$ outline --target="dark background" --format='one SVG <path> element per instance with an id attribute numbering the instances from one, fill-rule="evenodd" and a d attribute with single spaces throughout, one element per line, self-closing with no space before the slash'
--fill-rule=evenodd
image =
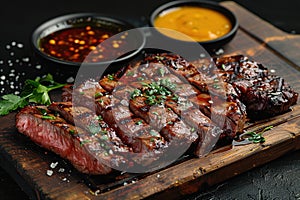
<path id="1" fill-rule="evenodd" d="M 21 1 L 12 0 L 4 2 L 6 5 L 0 6 L 0 25 L 1 29 L 0 34 L 1 37 L 0 42 L 0 75 L 5 74 L 9 74 L 12 68 L 9 64 L 9 60 L 15 60 L 18 56 L 20 59 L 32 56 L 32 50 L 29 43 L 32 31 L 41 23 L 47 20 L 60 15 L 76 12 L 96 12 L 110 14 L 122 18 L 131 22 L 138 26 L 142 26 L 147 24 L 147 18 L 155 7 L 167 1 L 141 0 L 134 0 L 120 1 L 112 0 L 104 1 L 100 0 L 68 1 L 57 0 L 47 1 L 38 0 Z M 256 168 L 207 190 L 189 197 L 190 199 L 293 199 L 300 200 L 300 151 L 282 157 L 263 166 Z M 289 33 L 296 34 L 300 34 L 300 0 L 235 0 L 241 5 L 260 17 L 271 23 L 282 30 Z M 0 199 L 29 199 L 26 195 L 10 177 L 4 170 L 0 168 Z M 28 76 L 38 73 L 34 66 L 39 65 L 37 61 L 32 60 L 22 65 L 14 65 L 20 72 L 26 68 L 33 71 Z M 14 42 L 23 44 L 24 48 L 15 50 L 13 55 L 10 54 L 13 50 L 8 50 L 6 46 Z M 0 94 L 13 92 L 19 88 L 6 88 L 8 82 L 0 85 L 1 90 Z"/>

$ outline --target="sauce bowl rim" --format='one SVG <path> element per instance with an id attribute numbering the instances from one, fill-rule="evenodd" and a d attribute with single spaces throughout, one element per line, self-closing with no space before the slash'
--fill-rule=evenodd
<path id="1" fill-rule="evenodd" d="M 218 12 L 222 14 L 228 19 L 230 20 L 232 26 L 230 31 L 226 34 L 218 38 L 212 40 L 200 41 L 196 41 L 200 44 L 205 46 L 206 45 L 221 43 L 225 40 L 230 40 L 233 38 L 237 31 L 239 27 L 239 23 L 237 18 L 235 14 L 231 11 L 225 7 L 216 2 L 213 2 L 205 0 L 176 0 L 166 3 L 162 4 L 155 8 L 151 13 L 149 19 L 149 23 L 151 27 L 156 28 L 157 28 L 154 24 L 155 19 L 164 11 L 174 8 L 184 6 L 194 6 L 198 7 L 207 8 Z M 162 33 L 159 34 L 166 36 L 165 37 L 175 40 L 188 43 L 195 42 L 195 41 L 188 41 L 172 38 Z M 226 43 L 230 41 L 225 42 Z"/>
<path id="2" fill-rule="evenodd" d="M 63 23 L 69 20 L 74 20 L 82 18 L 90 17 L 96 19 L 98 19 L 112 23 L 125 29 L 121 31 L 129 30 L 137 28 L 131 23 L 127 21 L 111 15 L 94 12 L 81 12 L 77 13 L 71 13 L 57 16 L 43 22 L 37 26 L 34 30 L 31 35 L 31 43 L 35 51 L 41 56 L 47 60 L 53 61 L 57 63 L 72 66 L 79 66 L 82 64 L 86 65 L 90 65 L 109 64 L 123 61 L 128 59 L 136 55 L 142 50 L 146 43 L 146 38 L 143 32 L 138 30 L 139 35 L 141 40 L 137 46 L 140 46 L 136 50 L 132 52 L 127 55 L 114 60 L 110 60 L 97 62 L 77 62 L 65 60 L 47 54 L 40 50 L 39 45 L 39 41 L 41 38 L 41 34 L 46 30 L 51 27 L 53 27 Z M 48 34 L 71 27 L 72 25 L 66 26 L 60 29 L 54 30 Z"/>

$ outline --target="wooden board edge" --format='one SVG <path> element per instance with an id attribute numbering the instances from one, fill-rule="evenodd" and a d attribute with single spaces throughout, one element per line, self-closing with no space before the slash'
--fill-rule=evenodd
<path id="1" fill-rule="evenodd" d="M 289 131 L 284 128 L 284 125 L 280 125 L 271 132 L 266 133 L 267 142 L 271 137 L 273 142 L 262 144 L 252 144 L 223 152 L 219 150 L 212 152 L 206 157 L 190 160 L 175 166 L 149 176 L 135 183 L 127 185 L 100 195 L 98 196 L 105 199 L 118 199 L 120 198 L 133 200 L 134 199 L 157 198 L 161 199 L 166 198 L 171 199 L 185 196 L 222 182 L 223 181 L 273 160 L 278 158 L 289 152 L 297 151 L 300 137 L 300 126 L 297 130 L 297 134 L 294 135 Z M 231 156 L 224 159 L 220 159 L 227 154 Z M 282 137 L 277 137 L 279 131 Z"/>
<path id="2" fill-rule="evenodd" d="M 220 3 L 222 5 L 230 10 L 237 16 L 241 29 L 243 30 L 252 37 L 258 40 L 262 43 L 265 44 L 283 59 L 291 64 L 298 69 L 300 68 L 300 58 L 297 53 L 299 49 L 300 41 L 300 35 L 290 34 L 283 31 L 273 25 L 262 19 L 257 16 L 245 8 L 238 4 L 232 1 L 225 1 Z"/>

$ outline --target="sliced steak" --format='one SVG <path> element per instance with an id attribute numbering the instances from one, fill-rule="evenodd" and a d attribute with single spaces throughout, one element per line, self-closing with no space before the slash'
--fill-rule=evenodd
<path id="1" fill-rule="evenodd" d="M 27 106 L 20 111 L 16 116 L 16 126 L 19 132 L 29 137 L 34 142 L 44 148 L 54 152 L 70 162 L 77 170 L 83 173 L 94 174 L 109 174 L 113 169 L 102 163 L 108 162 L 110 163 L 116 161 L 118 163 L 123 162 L 117 158 L 112 158 L 106 150 L 100 146 L 99 140 L 94 140 L 84 130 L 69 124 L 62 118 L 53 114 L 45 107 L 31 106 Z M 87 149 L 97 149 L 97 153 L 93 154 Z"/>
<path id="2" fill-rule="evenodd" d="M 230 56 L 214 59 L 217 67 L 219 67 L 223 80 L 233 85 L 234 88 L 240 92 L 239 99 L 245 104 L 249 118 L 256 119 L 265 118 L 283 113 L 289 110 L 292 105 L 296 104 L 298 97 L 298 93 L 293 90 L 290 85 L 285 82 L 283 78 L 275 75 L 270 75 L 268 69 L 260 63 L 251 60 L 247 57 L 240 55 L 235 56 Z"/>
<path id="3" fill-rule="evenodd" d="M 206 74 L 199 73 L 201 72 L 196 66 L 177 55 L 162 53 L 164 54 L 150 54 L 144 58 L 145 66 L 156 66 L 163 65 L 167 66 L 168 70 L 178 76 L 182 80 L 184 79 L 190 83 L 189 91 L 198 91 L 190 85 L 194 85 L 199 91 L 195 93 L 188 99 L 207 116 L 211 118 L 215 124 L 224 129 L 224 134 L 227 134 L 227 137 L 232 139 L 236 134 L 242 131 L 246 120 L 246 114 L 244 105 L 234 96 L 236 92 L 232 93 L 232 87 L 228 84 L 221 84 L 218 77 L 213 70 Z M 150 63 L 159 63 L 155 65 Z"/>
<path id="4" fill-rule="evenodd" d="M 119 137 L 116 134 L 115 130 L 110 127 L 103 119 L 101 115 L 97 115 L 89 109 L 85 107 L 74 107 L 71 102 L 54 102 L 47 108 L 59 113 L 60 115 L 70 123 L 79 127 L 91 133 L 94 137 L 98 137 L 100 141 L 101 140 L 105 140 L 107 144 L 113 152 L 132 152 L 132 149 L 125 145 L 123 143 Z"/>

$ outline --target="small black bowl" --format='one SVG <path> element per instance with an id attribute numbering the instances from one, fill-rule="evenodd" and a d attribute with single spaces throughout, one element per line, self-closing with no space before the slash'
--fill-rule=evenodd
<path id="1" fill-rule="evenodd" d="M 219 4 L 215 2 L 206 1 L 200 0 L 179 0 L 175 1 L 172 1 L 165 4 L 163 4 L 156 8 L 152 11 L 150 16 L 149 21 L 150 26 L 156 28 L 154 23 L 157 17 L 164 12 L 167 12 L 173 9 L 178 8 L 184 6 L 189 6 L 205 8 L 213 10 L 219 12 L 219 13 L 224 15 L 231 23 L 231 30 L 226 34 L 218 38 L 212 40 L 202 41 L 196 41 L 206 49 L 208 50 L 217 49 L 221 47 L 231 41 L 234 37 L 235 36 L 239 26 L 237 18 L 231 11 Z M 164 34 L 159 31 L 156 32 L 158 32 L 166 38 L 173 40 L 180 41 L 178 42 L 190 43 L 190 41 L 185 41 L 172 38 Z"/>
<path id="2" fill-rule="evenodd" d="M 54 33 L 67 29 L 74 27 L 79 27 L 90 26 L 99 28 L 113 32 L 116 34 L 129 30 L 137 28 L 130 23 L 112 16 L 105 15 L 98 13 L 72 13 L 53 18 L 41 24 L 33 31 L 31 39 L 32 45 L 35 52 L 45 60 L 58 64 L 65 66 L 75 66 L 79 67 L 83 62 L 79 61 L 79 62 L 53 56 L 41 50 L 41 43 L 42 39 Z M 132 31 L 127 37 L 131 46 L 131 52 L 126 52 L 119 57 L 109 60 L 92 61 L 88 62 L 84 60 L 85 65 L 95 65 L 113 63 L 124 61 L 134 56 L 140 52 L 145 44 L 145 38 L 143 33 L 139 31 Z"/>

